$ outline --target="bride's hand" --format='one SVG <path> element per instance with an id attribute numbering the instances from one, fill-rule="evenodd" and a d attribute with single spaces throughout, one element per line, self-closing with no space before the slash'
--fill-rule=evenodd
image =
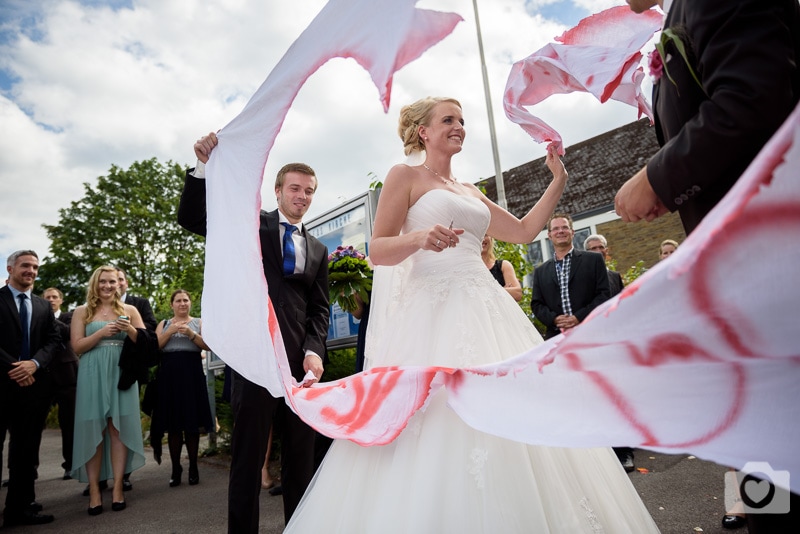
<path id="1" fill-rule="evenodd" d="M 464 229 L 458 228 L 450 228 L 437 224 L 425 233 L 420 248 L 424 250 L 431 250 L 436 252 L 440 252 L 447 248 L 454 247 L 458 244 L 459 240 L 458 236 L 464 233 Z"/>
<path id="2" fill-rule="evenodd" d="M 556 146 L 551 144 L 547 149 L 546 164 L 552 173 L 555 179 L 562 178 L 565 182 L 569 176 L 561 159 L 558 155 Z"/>

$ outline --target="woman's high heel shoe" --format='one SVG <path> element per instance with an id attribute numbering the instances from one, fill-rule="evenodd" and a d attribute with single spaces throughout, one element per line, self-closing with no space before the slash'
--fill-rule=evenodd
<path id="1" fill-rule="evenodd" d="M 90 506 L 87 511 L 89 516 L 95 516 L 99 515 L 103 512 L 103 508 L 102 504 L 92 507 Z"/>
<path id="2" fill-rule="evenodd" d="M 195 485 L 199 484 L 199 473 L 197 467 L 191 467 L 190 465 L 188 477 L 188 481 L 189 485 Z"/>
<path id="3" fill-rule="evenodd" d="M 118 502 L 112 502 L 112 511 L 121 511 L 125 509 L 126 507 L 126 503 L 125 501 L 122 501 Z"/>
<path id="4" fill-rule="evenodd" d="M 178 467 L 176 471 L 174 468 L 171 477 L 169 481 L 169 487 L 175 487 L 181 485 L 182 468 Z"/>

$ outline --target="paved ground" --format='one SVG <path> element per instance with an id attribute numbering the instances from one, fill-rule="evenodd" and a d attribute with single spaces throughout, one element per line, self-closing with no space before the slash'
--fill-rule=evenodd
<path id="1" fill-rule="evenodd" d="M 184 479 L 182 485 L 175 488 L 168 487 L 170 468 L 165 448 L 165 462 L 158 466 L 153 460 L 151 450 L 146 448 L 147 464 L 132 475 L 134 490 L 126 493 L 127 509 L 121 512 L 110 511 L 111 492 L 104 492 L 105 512 L 96 518 L 87 515 L 88 498 L 81 495 L 84 485 L 73 480 L 62 481 L 59 430 L 45 430 L 40 456 L 39 479 L 36 486 L 37 500 L 45 506 L 45 512 L 55 515 L 56 521 L 48 525 L 6 529 L 10 532 L 31 533 L 84 533 L 101 532 L 105 534 L 166 533 L 214 534 L 226 532 L 228 459 L 222 457 L 202 459 L 200 465 L 200 485 L 188 486 L 185 478 L 188 462 L 184 461 Z M 685 534 L 697 532 L 720 534 L 724 532 L 747 533 L 746 527 L 736 531 L 725 531 L 720 525 L 723 509 L 723 467 L 686 456 L 673 456 L 636 450 L 636 465 L 648 472 L 634 472 L 629 476 L 663 533 Z M 282 500 L 263 492 L 261 499 L 261 533 L 280 534 L 283 526 Z M 5 488 L 0 497 L 5 500 Z"/>

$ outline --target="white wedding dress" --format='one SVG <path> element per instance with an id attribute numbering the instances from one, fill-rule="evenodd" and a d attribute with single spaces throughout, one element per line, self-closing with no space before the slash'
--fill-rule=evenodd
<path id="1" fill-rule="evenodd" d="M 446 404 L 448 391 L 441 389 L 424 409 L 415 414 L 397 439 L 386 446 L 363 447 L 343 439 L 334 442 L 285 531 L 292 533 L 409 533 L 632 533 L 659 532 L 611 449 L 569 449 L 532 446 L 489 435 L 468 427 Z M 404 365 L 462 367 L 502 361 L 543 341 L 519 306 L 494 279 L 480 257 L 481 242 L 490 220 L 489 210 L 480 200 L 437 189 L 425 194 L 409 209 L 403 232 L 429 228 L 436 223 L 466 229 L 457 246 L 440 252 L 420 251 L 411 256 L 404 281 L 393 290 L 387 326 L 374 331 L 371 313 L 367 352 L 369 366 Z M 530 410 L 558 408 L 530 406 Z"/>

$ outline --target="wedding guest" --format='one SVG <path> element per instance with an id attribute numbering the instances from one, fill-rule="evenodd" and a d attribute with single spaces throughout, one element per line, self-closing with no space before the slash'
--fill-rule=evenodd
<path id="1" fill-rule="evenodd" d="M 66 480 L 71 479 L 74 418 L 78 365 L 78 359 L 70 345 L 70 336 L 71 312 L 62 312 L 63 294 L 58 288 L 50 287 L 43 292 L 43 298 L 49 302 L 54 313 L 61 338 L 61 342 L 55 357 L 50 367 L 50 373 L 52 377 L 51 404 L 58 405 L 58 420 L 62 438 L 62 450 L 64 474 L 62 478 Z"/>
<path id="2" fill-rule="evenodd" d="M 396 440 L 384 446 L 361 446 L 346 440 L 335 440 L 285 533 L 335 532 L 657 532 L 657 528 L 610 448 L 570 449 L 531 446 L 483 433 L 470 427 L 447 405 L 448 391 L 442 388 L 413 416 Z M 394 165 L 385 179 L 376 214 L 369 255 L 376 266 L 366 355 L 368 367 L 401 366 L 439 366 L 460 368 L 500 362 L 544 342 L 527 316 L 490 274 L 481 257 L 481 242 L 485 234 L 510 243 L 529 243 L 536 237 L 553 211 L 567 183 L 567 173 L 553 149 L 545 158 L 554 178 L 535 206 L 520 220 L 497 205 L 470 183 L 460 181 L 453 175 L 450 159 L 461 151 L 466 132 L 460 103 L 452 98 L 425 98 L 401 109 L 399 130 L 406 154 L 425 151 L 422 165 Z"/>
<path id="3" fill-rule="evenodd" d="M 181 450 L 185 442 L 189 460 L 188 483 L 193 486 L 199 483 L 198 458 L 200 432 L 210 432 L 213 427 L 206 382 L 202 364 L 202 351 L 209 349 L 202 337 L 202 320 L 190 315 L 191 299 L 187 291 L 178 288 L 171 296 L 172 318 L 160 322 L 156 329 L 161 356 L 161 361 L 157 378 L 158 387 L 157 405 L 153 413 L 151 425 L 151 440 L 161 441 L 164 433 L 168 433 L 168 444 L 172 468 L 169 486 L 175 487 L 181 484 L 182 469 L 181 462 Z"/>
<path id="4" fill-rule="evenodd" d="M 512 298 L 518 302 L 522 299 L 523 293 L 521 285 L 516 276 L 513 266 L 509 261 L 496 258 L 494 252 L 494 240 L 491 236 L 485 235 L 481 244 L 481 256 L 485 264 L 493 276 L 501 286 L 503 286 Z"/>
<path id="5" fill-rule="evenodd" d="M 667 239 L 662 241 L 659 248 L 659 261 L 664 260 L 674 253 L 677 249 L 679 245 L 677 241 L 671 239 Z"/>
<path id="6" fill-rule="evenodd" d="M 32 250 L 18 250 L 7 257 L 7 286 L 0 288 L 0 428 L 4 440 L 6 429 L 9 435 L 8 464 L 9 479 L 3 515 L 5 527 L 45 524 L 54 521 L 54 515 L 40 513 L 43 506 L 35 501 L 35 473 L 42 431 L 49 407 L 50 393 L 49 377 L 47 369 L 53 359 L 59 343 L 59 334 L 49 302 L 32 293 L 39 269 L 38 255 Z M 0 454 L 3 448 L 0 443 Z"/>
<path id="7" fill-rule="evenodd" d="M 310 371 L 318 381 L 324 372 L 325 346 L 329 323 L 327 248 L 305 229 L 302 220 L 311 205 L 319 182 L 312 167 L 301 163 L 290 163 L 280 169 L 275 179 L 274 190 L 278 207 L 272 212 L 261 211 L 259 224 L 264 272 L 293 377 L 301 383 Z M 230 534 L 257 533 L 259 520 L 260 469 L 265 459 L 269 430 L 276 416 L 281 417 L 281 489 L 284 505 L 284 518 L 288 522 L 314 474 L 314 455 L 315 431 L 286 406 L 282 399 L 272 397 L 266 389 L 248 380 L 233 369 L 231 400 L 234 422 L 231 444 L 231 473 L 228 490 L 228 530 Z M 178 223 L 189 231 L 206 236 L 206 202 L 205 165 L 218 142 L 217 134 L 211 133 L 196 141 L 194 148 L 199 163 L 187 172 L 178 212 Z"/>
<path id="8" fill-rule="evenodd" d="M 112 511 L 120 511 L 126 508 L 123 485 L 123 475 L 144 466 L 144 454 L 139 403 L 139 389 L 135 381 L 125 389 L 120 389 L 122 370 L 120 363 L 124 347 L 141 346 L 146 342 L 145 326 L 136 307 L 121 302 L 118 290 L 117 269 L 110 266 L 101 266 L 94 271 L 89 280 L 86 303 L 74 310 L 71 326 L 71 343 L 73 351 L 80 356 L 77 387 L 72 472 L 80 481 L 89 483 L 89 515 L 99 515 L 103 510 L 100 481 L 113 478 Z"/>

